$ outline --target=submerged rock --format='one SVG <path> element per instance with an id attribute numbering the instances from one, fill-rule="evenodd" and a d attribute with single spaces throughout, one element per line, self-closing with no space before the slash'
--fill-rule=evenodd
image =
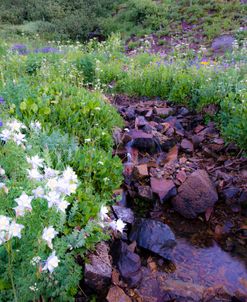
<path id="1" fill-rule="evenodd" d="M 207 208 L 214 206 L 218 199 L 218 195 L 216 190 L 207 173 L 205 170 L 197 170 L 187 177 L 184 183 L 179 187 L 178 191 L 178 195 L 172 201 L 174 209 L 182 215 L 187 218 L 196 218 L 198 214 L 205 212 Z"/>
<path id="2" fill-rule="evenodd" d="M 175 236 L 171 230 L 169 226 L 161 222 L 150 219 L 137 219 L 131 231 L 129 238 L 132 241 L 136 241 L 138 246 L 144 248 L 153 252 L 157 254 L 166 259 L 170 260 L 172 259 L 171 254 L 172 250 L 176 244 Z"/>
<path id="3" fill-rule="evenodd" d="M 126 243 L 120 240 L 116 241 L 115 241 L 113 245 L 111 250 L 114 264 L 118 269 L 122 278 L 127 283 L 129 287 L 133 287 L 137 286 L 140 282 L 142 277 L 141 268 L 141 260 L 139 256 L 130 249 Z"/>
<path id="4" fill-rule="evenodd" d="M 109 256 L 109 249 L 108 245 L 104 242 L 100 242 L 96 247 L 96 251 L 94 254 L 90 254 L 88 258 L 89 258 L 90 263 L 86 263 L 85 265 L 85 269 L 84 274 L 85 285 L 98 292 L 101 294 L 105 292 L 108 288 L 111 282 L 112 267 L 111 264 Z"/>

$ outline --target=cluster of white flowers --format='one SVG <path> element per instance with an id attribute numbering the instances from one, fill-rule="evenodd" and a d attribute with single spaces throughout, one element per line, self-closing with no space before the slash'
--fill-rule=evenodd
<path id="1" fill-rule="evenodd" d="M 109 226 L 113 231 L 123 233 L 123 231 L 126 225 L 127 224 L 123 222 L 122 219 L 112 220 L 108 215 L 109 210 L 108 209 L 106 206 L 101 206 L 101 207 L 99 215 L 101 222 L 100 224 L 102 227 Z"/>
<path id="2" fill-rule="evenodd" d="M 8 189 L 5 183 L 4 182 L 0 182 L 0 190 L 2 190 L 7 194 L 8 193 Z M 0 165 L 0 177 L 3 176 L 1 177 L 5 176 L 5 171 Z"/>
<path id="3" fill-rule="evenodd" d="M 63 172 L 58 171 L 44 165 L 44 160 L 37 155 L 31 157 L 27 157 L 27 161 L 30 165 L 31 168 L 27 170 L 29 179 L 37 181 L 42 181 L 43 186 L 39 186 L 33 190 L 33 194 L 35 198 L 43 198 L 47 200 L 49 207 L 56 207 L 60 211 L 65 213 L 65 211 L 69 204 L 65 199 L 67 195 L 68 196 L 76 192 L 78 185 L 78 180 L 77 176 L 71 167 L 67 167 Z"/>
<path id="4" fill-rule="evenodd" d="M 16 144 L 21 146 L 24 147 L 24 143 L 26 142 L 25 136 L 22 132 L 23 129 L 26 129 L 26 126 L 20 122 L 14 119 L 15 120 L 8 121 L 5 126 L 5 127 L 0 134 L 0 138 L 4 141 L 13 140 Z"/>
<path id="5" fill-rule="evenodd" d="M 2 215 L 0 215 L 0 245 L 4 243 L 14 237 L 22 238 L 21 237 L 21 232 L 24 227 L 23 225 L 19 224 L 17 224 L 15 220 L 13 220 L 9 217 Z"/>

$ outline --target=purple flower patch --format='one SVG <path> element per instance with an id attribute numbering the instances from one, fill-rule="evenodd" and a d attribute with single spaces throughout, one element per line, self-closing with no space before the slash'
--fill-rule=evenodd
<path id="1" fill-rule="evenodd" d="M 17 53 L 21 55 L 25 55 L 29 53 L 29 50 L 28 50 L 26 45 L 22 44 L 17 44 L 13 45 L 11 49 L 12 51 Z"/>
<path id="2" fill-rule="evenodd" d="M 4 102 L 5 102 L 3 97 L 0 96 L 0 104 L 4 104 Z"/>
<path id="3" fill-rule="evenodd" d="M 57 53 L 61 52 L 56 48 L 50 47 L 42 47 L 44 48 L 39 48 L 34 50 L 35 53 Z"/>

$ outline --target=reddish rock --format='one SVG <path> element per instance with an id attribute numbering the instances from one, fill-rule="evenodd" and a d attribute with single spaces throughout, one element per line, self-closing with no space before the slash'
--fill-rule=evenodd
<path id="1" fill-rule="evenodd" d="M 116 286 L 112 287 L 111 287 L 108 293 L 106 298 L 108 302 L 131 302 L 131 300 L 120 287 Z"/>
<path id="2" fill-rule="evenodd" d="M 179 187 L 178 191 L 178 195 L 174 198 L 172 202 L 175 209 L 178 212 L 182 215 L 187 218 L 196 218 L 199 213 L 205 212 L 207 208 L 214 206 L 218 199 L 218 195 L 213 184 L 212 183 L 206 171 L 204 170 L 197 170 L 187 177 L 186 181 Z"/>
<path id="3" fill-rule="evenodd" d="M 174 162 L 173 163 L 177 161 L 178 155 L 178 146 L 175 146 L 168 152 L 165 163 L 170 163 Z"/>
<path id="4" fill-rule="evenodd" d="M 157 178 L 151 177 L 151 185 L 152 191 L 158 195 L 161 201 L 165 201 L 168 200 L 176 195 L 177 191 L 173 181 L 172 180 L 168 180 L 163 178 L 159 179 Z"/>
<path id="5" fill-rule="evenodd" d="M 183 139 L 181 143 L 181 146 L 184 151 L 191 153 L 194 151 L 194 147 L 192 143 L 192 142 L 187 139 Z"/>
<path id="6" fill-rule="evenodd" d="M 135 176 L 138 178 L 144 178 L 148 176 L 149 175 L 148 171 L 147 164 L 143 164 L 141 165 L 135 166 L 134 171 Z"/>
<path id="7" fill-rule="evenodd" d="M 108 245 L 104 242 L 100 242 L 96 247 L 96 251 L 94 254 L 90 254 L 88 258 L 89 258 L 89 263 L 85 263 L 85 268 L 84 275 L 85 285 L 100 293 L 101 294 L 107 290 L 111 282 L 112 268 L 109 256 L 109 249 Z"/>
<path id="8" fill-rule="evenodd" d="M 181 171 L 180 170 L 176 176 L 176 179 L 180 181 L 182 183 L 186 180 L 187 176 L 186 172 L 182 170 Z"/>

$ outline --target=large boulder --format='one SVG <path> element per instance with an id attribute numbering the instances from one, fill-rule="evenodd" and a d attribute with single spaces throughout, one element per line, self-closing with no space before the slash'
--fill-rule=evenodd
<path id="1" fill-rule="evenodd" d="M 175 237 L 169 226 L 161 222 L 150 219 L 137 219 L 134 224 L 129 237 L 131 241 L 136 241 L 138 246 L 151 251 L 157 254 L 166 259 L 171 260 L 172 258 L 171 254 L 172 250 L 176 244 Z"/>
<path id="2" fill-rule="evenodd" d="M 186 181 L 179 187 L 178 191 L 178 195 L 172 201 L 174 209 L 182 215 L 187 218 L 196 218 L 198 214 L 205 212 L 207 208 L 214 206 L 218 199 L 218 195 L 216 190 L 207 173 L 205 170 L 197 170 L 187 177 Z"/>

